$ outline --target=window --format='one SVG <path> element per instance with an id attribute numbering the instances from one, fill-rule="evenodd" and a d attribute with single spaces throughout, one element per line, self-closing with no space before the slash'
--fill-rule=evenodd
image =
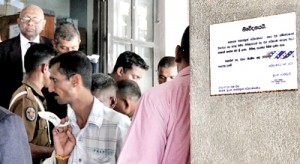
<path id="1" fill-rule="evenodd" d="M 143 58 L 149 66 L 149 69 L 139 83 L 141 88 L 142 92 L 154 85 L 154 69 L 153 65 L 154 59 L 154 19 L 153 21 L 154 15 L 153 8 L 154 4 L 153 0 L 115 0 L 111 1 L 108 1 L 108 54 L 107 59 L 108 73 L 112 72 L 115 62 L 119 54 L 127 50 L 135 52 Z"/>

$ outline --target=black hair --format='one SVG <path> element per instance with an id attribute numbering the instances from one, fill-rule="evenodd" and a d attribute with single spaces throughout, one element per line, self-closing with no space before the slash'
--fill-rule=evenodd
<path id="1" fill-rule="evenodd" d="M 49 64 L 49 60 L 56 55 L 56 51 L 51 47 L 45 44 L 33 44 L 27 51 L 24 58 L 24 65 L 26 73 L 29 73 L 33 71 L 39 66 L 43 64 Z"/>
<path id="2" fill-rule="evenodd" d="M 113 72 L 118 71 L 116 70 L 120 67 L 124 67 L 123 68 L 125 72 L 130 69 L 132 69 L 132 66 L 133 64 L 145 70 L 148 70 L 149 66 L 146 63 L 140 56 L 133 52 L 129 51 L 124 51 L 126 52 L 121 53 L 117 59 L 116 63 L 114 67 Z"/>
<path id="3" fill-rule="evenodd" d="M 65 21 L 66 22 L 61 22 L 55 30 L 54 36 L 54 40 L 56 44 L 59 42 L 59 38 L 62 38 L 63 40 L 70 41 L 76 37 L 80 40 L 80 34 L 78 30 L 73 23 Z"/>
<path id="4" fill-rule="evenodd" d="M 81 75 L 83 81 L 83 85 L 87 88 L 89 89 L 91 88 L 92 70 L 92 65 L 90 61 L 86 55 L 83 52 L 79 51 L 70 51 L 56 56 L 50 60 L 50 69 L 54 64 L 59 63 L 60 63 L 59 68 L 59 72 L 62 74 L 66 75 L 66 76 L 68 79 L 75 74 L 77 74 Z"/>
<path id="5" fill-rule="evenodd" d="M 158 70 L 159 68 L 159 67 L 163 67 L 168 68 L 175 65 L 176 64 L 175 59 L 175 57 L 171 56 L 166 56 L 162 58 L 161 58 L 158 64 Z"/>
<path id="6" fill-rule="evenodd" d="M 96 73 L 92 75 L 92 82 L 91 91 L 93 92 L 98 90 L 102 90 L 106 89 L 110 87 L 114 87 L 114 89 L 117 89 L 116 83 L 114 79 L 110 76 L 102 73 Z"/>
<path id="7" fill-rule="evenodd" d="M 189 55 L 190 51 L 189 42 L 189 26 L 187 26 L 183 34 L 181 42 L 181 48 L 182 48 L 185 55 L 184 56 L 184 57 L 188 64 L 189 62 Z"/>
<path id="8" fill-rule="evenodd" d="M 117 93 L 121 95 L 123 97 L 135 97 L 139 99 L 141 96 L 141 91 L 138 84 L 134 81 L 130 80 L 119 80 L 121 81 L 117 81 L 117 89 L 118 87 Z"/>

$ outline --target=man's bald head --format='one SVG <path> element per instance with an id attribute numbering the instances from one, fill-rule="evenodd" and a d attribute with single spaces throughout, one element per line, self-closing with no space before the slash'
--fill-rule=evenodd
<path id="1" fill-rule="evenodd" d="M 42 9 L 38 6 L 34 5 L 29 5 L 25 7 L 20 13 L 18 20 L 17 19 L 20 29 L 20 30 L 23 36 L 27 38 L 27 39 L 31 41 L 33 40 L 41 33 L 45 26 L 46 22 L 46 21 L 44 18 L 44 13 Z"/>

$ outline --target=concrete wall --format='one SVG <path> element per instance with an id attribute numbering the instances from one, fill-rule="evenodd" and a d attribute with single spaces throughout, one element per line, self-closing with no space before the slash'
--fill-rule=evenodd
<path id="1" fill-rule="evenodd" d="M 300 4 L 300 0 L 271 0 L 267 1 L 259 0 L 207 0 L 203 1 L 195 0 L 190 0 L 190 29 L 191 35 L 190 39 L 191 53 L 191 138 L 191 159 L 192 163 L 213 163 L 232 164 L 251 163 L 255 164 L 260 163 L 300 163 L 300 126 L 299 91 L 276 92 L 252 94 L 217 96 L 210 96 L 210 89 L 209 50 L 210 46 L 209 35 L 209 25 L 214 24 L 274 15 L 292 12 L 296 12 L 297 38 L 297 43 L 299 43 Z M 299 71 L 299 59 L 298 61 L 298 73 Z M 299 53 L 299 45 L 297 50 Z"/>

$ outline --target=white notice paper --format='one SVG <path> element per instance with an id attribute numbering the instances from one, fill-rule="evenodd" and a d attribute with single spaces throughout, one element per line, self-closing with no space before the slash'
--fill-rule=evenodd
<path id="1" fill-rule="evenodd" d="M 9 38 L 12 38 L 18 35 L 19 35 L 20 31 L 18 24 L 11 24 L 13 25 L 9 25 Z"/>
<path id="2" fill-rule="evenodd" d="M 298 89 L 297 80 L 296 30 L 296 16 L 294 12 L 285 14 L 239 21 L 219 24 L 210 25 L 210 61 L 211 83 L 211 95 L 269 91 L 288 90 L 294 90 Z"/>

